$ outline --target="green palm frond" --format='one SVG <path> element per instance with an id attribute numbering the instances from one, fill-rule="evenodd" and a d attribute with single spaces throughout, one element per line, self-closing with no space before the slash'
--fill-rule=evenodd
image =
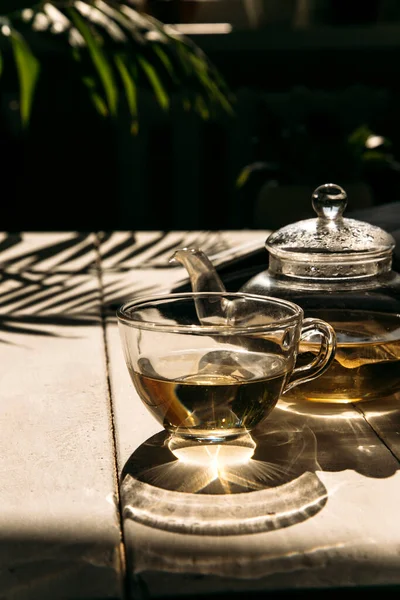
<path id="1" fill-rule="evenodd" d="M 113 117 L 117 115 L 122 101 L 126 103 L 130 112 L 132 132 L 137 130 L 138 106 L 137 100 L 138 90 L 143 87 L 149 88 L 162 109 L 168 110 L 174 93 L 180 96 L 186 109 L 190 106 L 205 119 L 221 110 L 232 114 L 232 100 L 231 95 L 221 75 L 200 49 L 189 39 L 151 17 L 135 10 L 127 4 L 110 0 L 72 0 L 34 3 L 30 0 L 19 0 L 8 5 L 17 5 L 18 9 L 0 16 L 0 74 L 10 60 L 18 75 L 21 119 L 23 125 L 27 125 L 31 114 L 37 84 L 41 71 L 43 46 L 67 53 L 79 73 L 82 82 L 86 87 L 95 108 L 101 115 Z"/>

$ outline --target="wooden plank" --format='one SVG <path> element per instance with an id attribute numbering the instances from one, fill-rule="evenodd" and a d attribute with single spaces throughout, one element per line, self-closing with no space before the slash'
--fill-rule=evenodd
<path id="1" fill-rule="evenodd" d="M 400 558 L 398 552 L 400 537 L 397 500 L 400 484 L 399 462 L 375 433 L 360 411 L 351 407 L 320 408 L 300 403 L 287 404 L 282 399 L 258 434 L 257 454 L 242 468 L 210 482 L 208 469 L 186 467 L 174 459 L 165 446 L 161 428 L 141 403 L 131 382 L 124 361 L 115 319 L 110 316 L 107 333 L 124 525 L 133 595 L 143 588 L 150 598 L 218 592 L 353 586 L 400 584 Z M 149 271 L 131 269 L 129 276 L 141 290 L 155 283 Z M 111 286 L 112 278 L 122 275 L 107 273 L 103 280 Z M 230 494 L 217 494 L 225 489 L 229 486 Z"/>
<path id="2" fill-rule="evenodd" d="M 94 275 L 77 275 L 54 272 L 36 280 L 31 273 L 4 272 L 0 290 L 0 359 L 2 367 L 0 378 L 0 470 L 2 474 L 0 489 L 0 595 L 9 598 L 116 598 L 122 596 L 121 541 L 116 495 L 115 463 L 103 334 L 100 312 L 99 283 Z M 36 243 L 37 238 L 29 236 L 30 249 L 50 248 L 60 238 L 49 235 L 43 247 Z M 13 260 L 27 254 L 27 246 L 12 255 Z M 29 268 L 35 269 L 37 265 L 29 263 Z"/>

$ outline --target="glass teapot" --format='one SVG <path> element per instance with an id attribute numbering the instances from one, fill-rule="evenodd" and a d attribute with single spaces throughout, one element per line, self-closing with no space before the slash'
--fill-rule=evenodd
<path id="1" fill-rule="evenodd" d="M 337 347 L 335 358 L 328 370 L 320 377 L 303 385 L 301 391 L 288 392 L 284 398 L 301 393 L 307 401 L 330 403 L 353 403 L 387 397 L 400 390 L 400 276 L 391 269 L 395 240 L 389 233 L 369 223 L 342 217 L 348 201 L 346 193 L 339 185 L 326 184 L 317 188 L 312 195 L 312 205 L 318 217 L 290 224 L 272 233 L 264 243 L 269 256 L 269 268 L 253 276 L 239 290 L 260 295 L 277 296 L 294 302 L 302 307 L 306 317 L 317 317 L 329 322 L 336 329 Z M 192 289 L 196 291 L 221 291 L 225 289 L 222 281 L 211 262 L 202 250 L 197 248 L 183 248 L 176 251 L 170 261 L 179 262 L 187 269 Z M 310 362 L 310 355 L 316 354 L 319 346 L 316 339 L 310 337 L 299 346 L 298 364 Z"/>

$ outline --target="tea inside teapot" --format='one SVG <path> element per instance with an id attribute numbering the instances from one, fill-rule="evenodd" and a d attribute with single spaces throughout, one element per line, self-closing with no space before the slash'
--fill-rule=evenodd
<path id="1" fill-rule="evenodd" d="M 312 383 L 311 387 L 307 382 L 301 392 L 307 400 L 315 402 L 348 403 L 386 397 L 400 390 L 400 316 L 376 312 L 367 314 L 363 311 L 323 310 L 313 311 L 318 316 L 328 321 L 335 329 L 338 342 L 334 360 L 326 373 Z M 310 354 L 315 354 L 316 343 L 311 340 L 301 344 L 298 364 L 309 361 Z M 295 395 L 289 391 L 286 396 L 293 399 Z"/>

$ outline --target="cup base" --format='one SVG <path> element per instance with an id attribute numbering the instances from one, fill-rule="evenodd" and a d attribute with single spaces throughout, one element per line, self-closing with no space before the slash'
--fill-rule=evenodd
<path id="1" fill-rule="evenodd" d="M 247 463 L 253 455 L 256 447 L 256 443 L 248 432 L 241 434 L 234 434 L 227 436 L 210 435 L 192 436 L 172 434 L 168 442 L 168 448 L 177 459 L 183 462 L 205 466 L 216 463 L 226 466 L 230 465 Z"/>

